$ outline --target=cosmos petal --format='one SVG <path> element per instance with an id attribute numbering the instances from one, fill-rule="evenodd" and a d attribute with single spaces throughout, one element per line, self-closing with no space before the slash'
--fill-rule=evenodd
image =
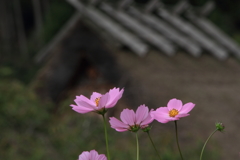
<path id="1" fill-rule="evenodd" d="M 96 98 L 99 98 L 103 95 L 97 92 L 93 92 L 90 98 L 91 101 L 94 102 Z"/>
<path id="2" fill-rule="evenodd" d="M 104 154 L 100 154 L 102 155 L 99 155 L 97 160 L 107 160 L 106 156 Z"/>
<path id="3" fill-rule="evenodd" d="M 88 159 L 93 160 L 97 159 L 96 160 L 98 159 L 98 152 L 94 150 L 91 150 L 90 153 L 90 158 Z"/>
<path id="4" fill-rule="evenodd" d="M 190 102 L 188 103 L 187 103 L 184 105 L 183 106 L 181 110 L 180 109 L 180 113 L 187 113 L 190 112 L 194 107 L 196 105 Z"/>
<path id="5" fill-rule="evenodd" d="M 86 151 L 83 151 L 82 154 L 79 155 L 79 159 L 77 160 L 107 160 L 106 156 L 104 154 L 100 154 L 100 156 L 96 150 L 91 150 L 90 152 Z"/>
<path id="6" fill-rule="evenodd" d="M 124 89 L 120 90 L 119 88 L 115 88 L 111 89 L 108 93 L 109 93 L 109 99 L 106 105 L 106 108 L 110 108 L 116 105 L 116 104 L 120 98 L 121 98 L 124 91 Z"/>
<path id="7" fill-rule="evenodd" d="M 84 151 L 84 153 L 83 151 L 81 155 L 79 155 L 79 160 L 85 160 L 89 159 L 90 153 L 88 151 Z"/>
<path id="8" fill-rule="evenodd" d="M 104 108 L 109 98 L 109 94 L 107 93 L 101 97 L 99 103 L 98 107 L 100 108 L 98 109 L 103 108 Z"/>
<path id="9" fill-rule="evenodd" d="M 141 126 L 144 126 L 149 124 L 154 120 L 151 116 L 150 113 L 151 115 L 151 111 L 146 118 L 142 121 Z"/>
<path id="10" fill-rule="evenodd" d="M 171 99 L 168 103 L 167 106 L 169 110 L 169 111 L 173 109 L 175 109 L 179 111 L 182 109 L 182 101 L 180 100 L 178 100 L 174 98 L 175 99 Z"/>
<path id="11" fill-rule="evenodd" d="M 121 120 L 126 124 L 127 124 L 131 126 L 135 124 L 135 114 L 133 110 L 125 109 L 121 112 L 120 116 Z"/>
<path id="12" fill-rule="evenodd" d="M 73 107 L 72 109 L 77 112 L 79 113 L 83 113 L 81 114 L 86 113 L 87 113 L 95 110 L 87 108 L 80 107 L 73 105 L 69 105 Z"/>
<path id="13" fill-rule="evenodd" d="M 179 114 L 175 117 L 178 118 L 180 118 L 185 117 L 190 115 L 186 113 L 181 113 L 183 114 Z"/>
<path id="14" fill-rule="evenodd" d="M 146 119 L 149 114 L 148 115 L 149 111 L 148 107 L 144 106 L 146 105 L 141 105 L 137 108 L 136 115 L 136 124 L 140 124 L 144 119 Z"/>
<path id="15" fill-rule="evenodd" d="M 79 101 L 77 102 L 76 102 L 78 107 L 81 108 L 85 108 L 94 109 L 94 110 L 98 108 L 94 105 L 92 105 L 84 101 Z"/>
<path id="16" fill-rule="evenodd" d="M 86 97 L 82 95 L 78 96 L 77 95 L 75 100 L 74 100 L 77 105 L 77 102 L 82 101 L 83 101 L 89 104 L 94 105 L 95 105 L 94 101 L 92 101 Z"/>
<path id="17" fill-rule="evenodd" d="M 114 117 L 110 117 L 109 124 L 110 122 L 111 127 L 118 131 L 123 132 L 123 131 L 127 131 L 129 127 L 130 126 L 122 122 Z"/>

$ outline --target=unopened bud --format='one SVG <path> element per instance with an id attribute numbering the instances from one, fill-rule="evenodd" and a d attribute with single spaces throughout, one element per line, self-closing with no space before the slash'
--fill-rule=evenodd
<path id="1" fill-rule="evenodd" d="M 224 127 L 223 123 L 217 122 L 215 125 L 217 130 L 221 132 L 224 130 L 225 126 Z"/>
<path id="2" fill-rule="evenodd" d="M 145 132 L 149 132 L 151 130 L 151 126 L 150 126 L 146 125 L 148 126 L 142 127 L 142 131 Z"/>

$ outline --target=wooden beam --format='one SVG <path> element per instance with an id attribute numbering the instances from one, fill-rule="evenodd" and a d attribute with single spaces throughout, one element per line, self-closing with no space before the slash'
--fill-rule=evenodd
<path id="1" fill-rule="evenodd" d="M 128 8 L 130 4 L 134 2 L 134 0 L 123 0 L 121 1 L 120 1 L 118 5 L 118 9 L 121 10 Z"/>
<path id="2" fill-rule="evenodd" d="M 197 42 L 205 49 L 211 53 L 213 55 L 220 60 L 223 60 L 227 58 L 228 56 L 227 50 L 224 48 L 218 45 L 210 39 L 208 37 L 195 27 L 193 25 L 177 16 L 170 13 L 166 10 L 162 8 L 157 10 L 159 16 L 160 16 L 166 21 L 172 24 L 173 25 L 182 32 L 189 36 Z"/>
<path id="3" fill-rule="evenodd" d="M 75 13 L 66 24 L 62 28 L 58 33 L 50 42 L 51 43 L 49 43 L 37 53 L 35 57 L 35 62 L 38 63 L 42 62 L 49 54 L 51 50 L 55 47 L 57 43 L 59 43 L 62 39 L 69 31 L 69 30 L 73 28 L 73 27 L 79 19 L 82 16 L 78 13 Z"/>
<path id="4" fill-rule="evenodd" d="M 145 10 L 146 13 L 150 13 L 155 10 L 156 10 L 156 8 L 160 7 L 161 4 L 160 4 L 158 0 L 152 0 L 146 5 Z"/>
<path id="5" fill-rule="evenodd" d="M 212 12 L 215 7 L 215 5 L 214 1 L 208 1 L 210 2 L 206 2 L 206 3 L 202 8 L 200 12 L 198 14 L 201 16 L 206 16 L 211 12 Z"/>
<path id="6" fill-rule="evenodd" d="M 193 14 L 195 13 L 190 13 L 189 12 L 188 17 L 191 21 L 192 22 L 200 28 L 217 41 L 217 42 L 225 47 L 239 59 L 240 59 L 240 47 L 228 36 L 224 33 L 217 27 L 211 22 L 205 18 L 203 17 L 197 17 Z"/>
<path id="7" fill-rule="evenodd" d="M 96 9 L 92 7 L 88 6 L 84 6 L 83 4 L 76 0 L 66 0 L 71 4 L 81 13 L 85 16 L 92 20 L 92 21 L 100 27 L 106 30 L 114 37 L 123 44 L 127 46 L 134 52 L 140 56 L 145 56 L 148 51 L 148 46 L 137 37 L 126 30 L 118 24 L 102 13 Z"/>
<path id="8" fill-rule="evenodd" d="M 151 27 L 158 31 L 163 35 L 187 51 L 195 57 L 197 57 L 201 55 L 201 48 L 198 44 L 191 40 L 181 33 L 179 32 L 167 23 L 153 15 L 149 14 L 144 14 L 133 7 L 130 7 L 129 9 L 129 13 L 134 16 L 138 19 L 142 21 Z"/>
<path id="9" fill-rule="evenodd" d="M 175 49 L 171 42 L 167 40 L 162 36 L 158 33 L 143 25 L 131 17 L 120 10 L 116 10 L 114 9 L 109 5 L 105 3 L 101 3 L 100 8 L 106 12 L 110 16 L 117 20 L 123 25 L 128 28 L 137 35 L 151 44 L 168 55 L 171 56 L 175 54 Z"/>
<path id="10" fill-rule="evenodd" d="M 189 5 L 187 1 L 186 0 L 182 0 L 173 8 L 172 13 L 173 14 L 180 14 L 188 8 L 189 8 Z"/>

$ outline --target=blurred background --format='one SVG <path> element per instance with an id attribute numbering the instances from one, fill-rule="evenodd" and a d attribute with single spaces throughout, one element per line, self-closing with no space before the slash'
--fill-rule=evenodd
<path id="1" fill-rule="evenodd" d="M 10 160 L 15 159 L 21 160 L 26 159 L 32 160 L 53 159 L 63 160 L 68 159 L 77 159 L 78 155 L 83 151 L 95 149 L 100 153 L 106 153 L 105 148 L 104 131 L 101 117 L 94 113 L 80 114 L 73 111 L 69 105 L 74 103 L 75 96 L 81 94 L 89 97 L 93 91 L 103 93 L 114 87 L 125 88 L 123 97 L 113 109 L 109 110 L 108 115 L 119 118 L 119 113 L 125 108 L 136 109 L 139 105 L 144 104 L 154 109 L 166 105 L 169 100 L 173 98 L 181 99 L 183 103 L 192 102 L 196 104 L 189 117 L 184 118 L 179 121 L 179 129 L 180 143 L 184 157 L 191 160 L 198 159 L 203 145 L 208 136 L 215 128 L 215 122 L 223 122 L 227 129 L 222 133 L 216 133 L 207 146 L 203 158 L 220 160 L 239 159 L 240 145 L 239 128 L 240 120 L 239 116 L 240 68 L 239 56 L 240 32 L 240 0 L 225 1 L 191 0 L 187 1 L 171 0 L 102 1 L 52 0 L 0 0 L 0 143 L 0 159 Z M 164 160 L 180 159 L 175 141 L 174 123 L 162 124 L 154 122 L 151 132 L 154 141 Z M 112 154 L 112 159 L 135 159 L 135 141 L 133 133 L 119 133 L 109 127 L 110 147 Z M 145 133 L 140 133 L 140 159 L 158 159 Z"/>

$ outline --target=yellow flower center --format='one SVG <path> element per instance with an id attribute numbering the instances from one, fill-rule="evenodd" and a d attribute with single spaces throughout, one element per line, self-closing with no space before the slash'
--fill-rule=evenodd
<path id="1" fill-rule="evenodd" d="M 95 99 L 96 106 L 100 105 L 99 104 L 99 100 L 100 102 L 101 97 L 99 97 Z"/>
<path id="2" fill-rule="evenodd" d="M 179 111 L 175 109 L 171 109 L 173 110 L 169 111 L 169 116 L 172 117 L 176 117 L 174 116 L 178 115 Z"/>

